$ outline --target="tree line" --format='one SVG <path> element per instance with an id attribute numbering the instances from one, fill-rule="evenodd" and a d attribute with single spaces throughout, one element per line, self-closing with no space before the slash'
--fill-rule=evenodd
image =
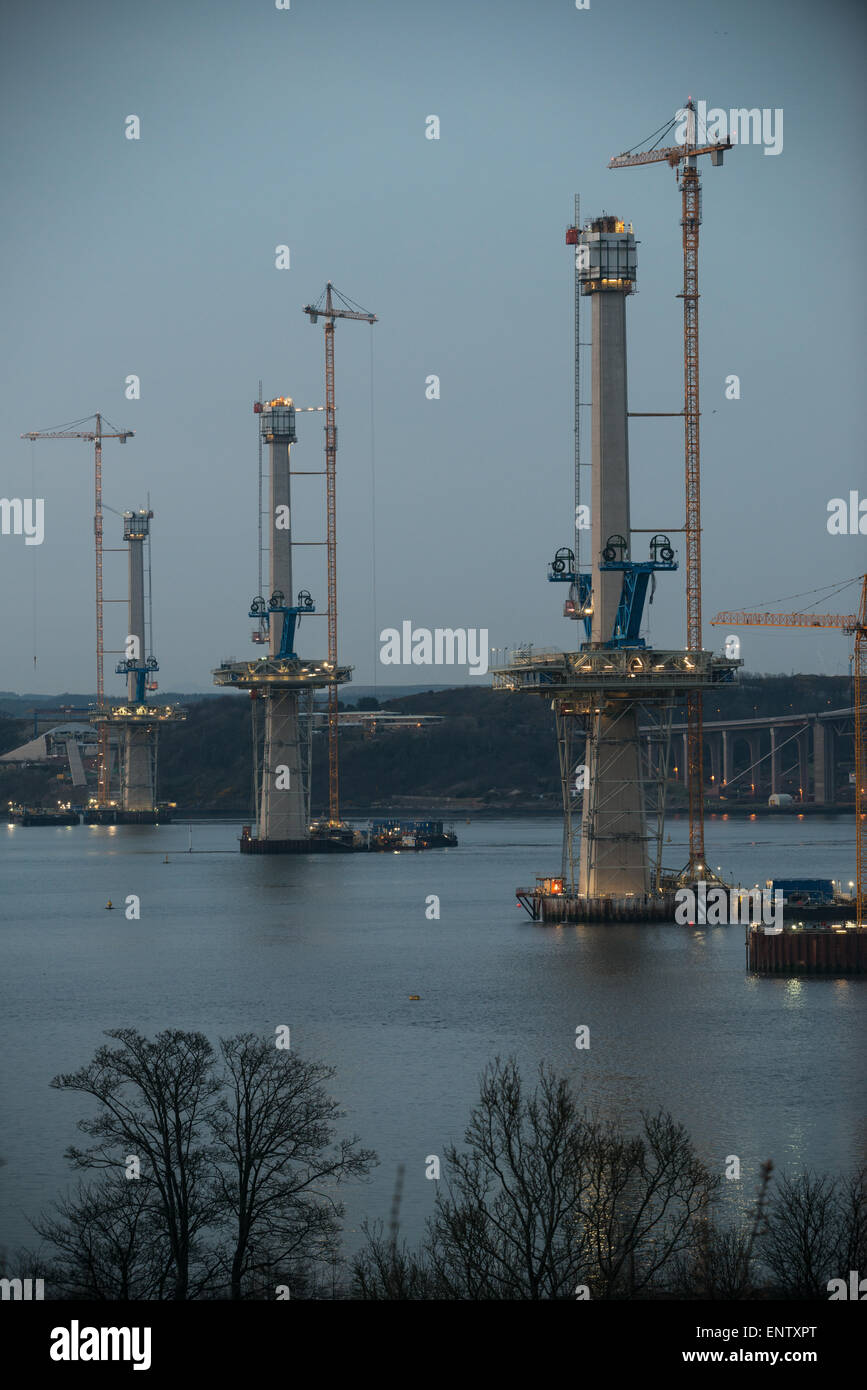
<path id="1" fill-rule="evenodd" d="M 514 1059 L 497 1059 L 486 1068 L 461 1143 L 445 1145 L 432 1214 L 421 1239 L 411 1247 L 400 1236 L 398 1189 L 390 1221 L 366 1220 L 361 1248 L 349 1259 L 341 1250 L 344 1184 L 365 1179 L 378 1159 L 356 1136 L 338 1137 L 341 1109 L 328 1090 L 335 1070 L 250 1032 L 221 1040 L 216 1050 L 202 1033 L 167 1030 L 150 1039 L 127 1027 L 111 1031 L 88 1065 L 53 1078 L 53 1088 L 89 1097 L 91 1111 L 77 1123 L 89 1143 L 67 1149 L 69 1163 L 86 1178 L 33 1222 L 42 1245 L 19 1256 L 15 1273 L 44 1279 L 47 1298 L 107 1301 L 225 1299 L 486 1300 L 827 1299 L 829 1282 L 867 1268 L 867 1169 L 848 1176 L 805 1172 L 775 1177 L 771 1161 L 762 1166 L 753 1203 L 736 1216 L 722 1199 L 726 1184 L 699 1154 L 684 1127 L 665 1111 L 644 1114 L 634 1134 L 585 1108 L 565 1077 L 543 1064 L 529 1086 Z"/>

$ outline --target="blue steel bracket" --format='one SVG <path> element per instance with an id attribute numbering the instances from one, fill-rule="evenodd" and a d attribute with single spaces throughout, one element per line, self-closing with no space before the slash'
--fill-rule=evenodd
<path id="1" fill-rule="evenodd" d="M 297 654 L 294 649 L 294 641 L 298 620 L 302 615 L 315 612 L 315 606 L 308 592 L 303 590 L 298 594 L 299 602 L 296 606 L 287 606 L 282 602 L 283 594 L 275 591 L 266 607 L 263 599 L 257 598 L 253 600 L 248 617 L 262 619 L 278 613 L 283 615 L 283 622 L 280 647 L 276 655 L 278 659 L 297 659 Z"/>
<path id="2" fill-rule="evenodd" d="M 623 571 L 623 582 L 620 599 L 615 617 L 613 636 L 602 645 L 612 648 L 627 646 L 645 648 L 645 641 L 639 635 L 650 576 L 654 571 L 674 571 L 679 567 L 676 561 L 661 561 L 653 560 L 638 562 L 619 560 L 599 563 L 599 569 L 603 571 Z"/>
<path id="3" fill-rule="evenodd" d="M 136 691 L 135 698 L 137 703 L 143 703 L 145 696 L 146 675 L 151 672 L 159 670 L 158 661 L 152 656 L 145 661 L 133 659 L 126 659 L 118 662 L 115 669 L 117 674 L 127 675 L 135 672 L 136 680 Z"/>
<path id="4" fill-rule="evenodd" d="M 555 560 L 548 565 L 548 582 L 567 583 L 576 590 L 579 607 L 583 611 L 590 606 L 592 590 L 592 577 L 590 573 L 576 571 L 573 566 L 575 558 L 573 552 L 566 547 L 555 554 Z M 592 629 L 592 615 L 583 617 L 585 636 L 589 641 Z"/>

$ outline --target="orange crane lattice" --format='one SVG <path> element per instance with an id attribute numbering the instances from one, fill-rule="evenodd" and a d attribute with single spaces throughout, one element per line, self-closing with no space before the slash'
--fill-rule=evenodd
<path id="1" fill-rule="evenodd" d="M 742 626 L 831 628 L 854 634 L 855 810 L 856 836 L 856 916 L 858 930 L 863 929 L 867 902 L 867 833 L 863 824 L 867 813 L 867 575 L 863 575 L 859 610 L 857 614 L 769 613 L 739 611 L 718 613 L 712 621 L 713 626 L 737 627 Z"/>

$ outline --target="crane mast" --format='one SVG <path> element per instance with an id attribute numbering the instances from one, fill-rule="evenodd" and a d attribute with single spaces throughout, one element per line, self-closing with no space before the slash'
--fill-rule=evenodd
<path id="1" fill-rule="evenodd" d="M 694 104 L 690 98 L 685 109 L 686 119 L 685 143 L 635 154 L 622 154 L 609 160 L 609 168 L 629 167 L 665 161 L 676 171 L 682 199 L 683 283 L 684 329 L 685 516 L 686 568 L 686 649 L 695 653 L 702 650 L 701 573 L 700 446 L 698 299 L 698 256 L 701 215 L 701 188 L 696 158 L 710 153 L 713 165 L 721 165 L 724 151 L 731 148 L 731 140 L 698 146 Z M 689 831 L 689 875 L 700 879 L 705 872 L 702 695 L 700 689 L 687 692 Z"/>
<path id="2" fill-rule="evenodd" d="M 96 638 L 96 698 L 97 710 L 101 711 L 104 706 L 103 527 L 102 500 L 102 440 L 116 437 L 122 444 L 135 435 L 133 431 L 118 431 L 106 432 L 103 428 L 103 416 L 97 412 L 94 418 L 95 430 L 69 430 L 33 431 L 25 433 L 20 437 L 30 439 L 83 439 L 94 443 L 94 527 Z M 98 720 L 97 801 L 100 806 L 108 804 L 110 789 L 109 727 L 106 721 Z"/>
<path id="3" fill-rule="evenodd" d="M 325 411 L 327 547 L 328 661 L 336 670 L 337 664 L 337 587 L 336 546 L 336 468 L 337 434 L 335 418 L 334 327 L 336 318 L 356 319 L 374 324 L 377 316 L 355 307 L 328 281 L 324 294 L 324 304 L 308 305 L 303 309 L 314 325 L 319 317 L 324 317 L 326 406 Z M 329 821 L 332 826 L 340 825 L 338 743 L 338 687 L 334 684 L 328 686 L 328 757 L 329 779 Z M 346 307 L 334 307 L 334 293 Z"/>
<path id="4" fill-rule="evenodd" d="M 854 647 L 855 797 L 856 832 L 857 923 L 858 930 L 863 929 L 867 891 L 867 837 L 865 833 L 864 820 L 867 813 L 867 703 L 867 603 L 867 575 L 863 577 L 861 598 L 857 622 L 854 628 Z"/>
<path id="5" fill-rule="evenodd" d="M 334 319 L 328 318 L 324 327 L 326 400 L 325 425 L 326 459 L 327 585 L 327 611 L 328 661 L 333 667 L 337 666 L 337 601 L 336 548 L 336 452 L 337 448 L 335 412 L 334 361 Z M 338 703 L 338 687 L 332 684 L 327 691 L 328 738 L 329 822 L 333 825 L 339 824 Z M 331 288 L 329 283 L 326 302 L 330 308 Z"/>
<path id="6" fill-rule="evenodd" d="M 693 155 L 681 171 L 683 251 L 684 370 L 686 603 L 687 648 L 691 651 L 702 650 L 700 468 L 698 299 L 698 258 L 700 211 L 700 179 Z M 703 807 L 704 786 L 702 692 L 692 689 L 687 695 L 689 830 L 690 835 L 689 858 L 690 873 L 702 878 L 705 859 Z"/>

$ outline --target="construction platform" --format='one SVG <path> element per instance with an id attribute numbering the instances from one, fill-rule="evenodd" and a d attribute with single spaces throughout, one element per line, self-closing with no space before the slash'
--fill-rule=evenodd
<path id="1" fill-rule="evenodd" d="M 252 826 L 243 826 L 240 841 L 240 849 L 242 854 L 271 855 L 296 855 L 352 853 L 365 848 L 360 842 L 360 834 L 348 827 L 341 827 L 315 834 L 303 839 L 259 839 L 251 835 Z"/>
<path id="2" fill-rule="evenodd" d="M 663 891 L 640 895 L 586 897 L 569 893 L 561 879 L 539 876 L 534 887 L 516 888 L 516 900 L 533 922 L 571 924 L 617 922 L 624 923 L 677 923 L 676 913 L 680 905 L 678 889 L 697 889 L 698 884 L 685 882 L 675 887 L 671 886 L 671 877 L 666 875 Z M 815 922 L 820 930 L 845 929 L 829 925 L 829 920 L 837 917 L 844 922 L 855 916 L 855 899 L 838 898 L 832 902 L 812 903 L 783 900 L 783 920 L 795 924 L 791 929 L 797 935 L 802 927 Z M 715 880 L 713 887 L 724 887 L 736 902 L 730 923 L 701 920 L 685 924 L 691 926 L 742 925 L 752 927 L 751 917 L 762 910 L 755 903 L 756 889 L 734 888 Z"/>
<path id="3" fill-rule="evenodd" d="M 171 807 L 163 806 L 148 810 L 125 810 L 115 806 L 87 807 L 84 812 L 84 824 L 89 825 L 147 825 L 170 824 L 173 818 Z"/>
<path id="4" fill-rule="evenodd" d="M 537 889 L 517 888 L 516 899 L 533 921 L 544 923 L 575 923 L 630 922 L 639 923 L 662 922 L 673 923 L 676 905 L 675 893 L 592 897 L 568 896 L 561 892 L 541 891 Z"/>
<path id="5" fill-rule="evenodd" d="M 867 930 L 859 930 L 852 924 L 773 928 L 752 924 L 746 931 L 746 964 L 750 972 L 759 974 L 821 976 L 861 975 L 867 972 Z"/>
<path id="6" fill-rule="evenodd" d="M 250 661 L 227 659 L 213 673 L 214 684 L 218 686 L 254 690 L 269 686 L 290 689 L 305 690 L 344 683 L 351 680 L 352 666 L 336 666 L 324 661 L 304 661 L 297 657 L 264 656 Z"/>
<path id="7" fill-rule="evenodd" d="M 603 696 L 657 701 L 684 695 L 690 691 L 730 682 L 742 661 L 718 656 L 707 650 L 698 651 L 621 648 L 602 648 L 569 652 L 529 647 L 513 651 L 508 665 L 492 669 L 493 689 L 512 691 L 530 691 L 552 697 L 567 698 L 582 706 L 582 712 L 590 712 Z"/>

